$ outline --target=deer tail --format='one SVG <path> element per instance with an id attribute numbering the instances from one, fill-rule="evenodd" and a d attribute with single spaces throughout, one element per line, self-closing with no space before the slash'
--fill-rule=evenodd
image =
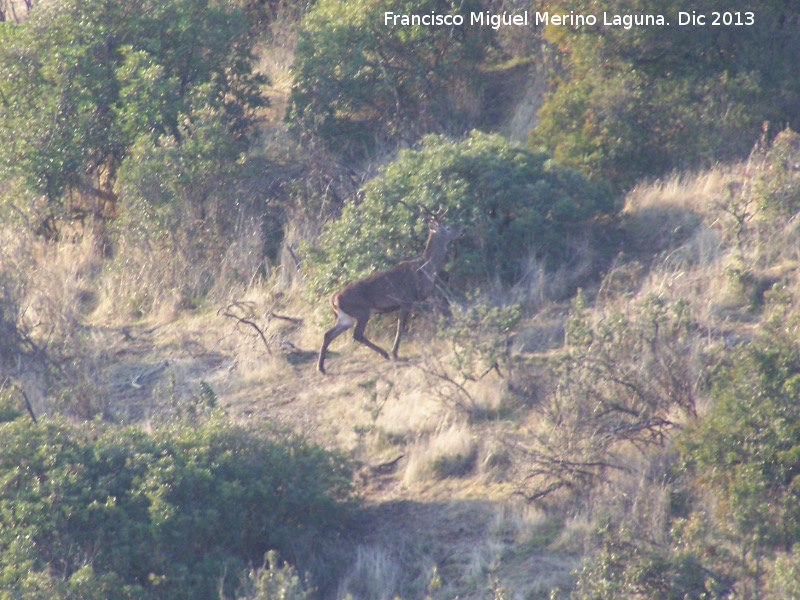
<path id="1" fill-rule="evenodd" d="M 334 314 L 338 315 L 339 310 L 338 306 L 338 302 L 339 292 L 334 292 L 330 297 L 330 304 L 332 311 L 333 309 Z"/>

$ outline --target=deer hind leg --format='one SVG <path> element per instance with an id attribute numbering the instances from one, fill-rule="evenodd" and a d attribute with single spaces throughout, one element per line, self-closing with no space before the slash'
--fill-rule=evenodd
<path id="1" fill-rule="evenodd" d="M 326 373 L 324 366 L 324 362 L 329 344 L 336 338 L 356 323 L 357 320 L 343 312 L 337 311 L 337 322 L 334 327 L 327 331 L 324 335 L 323 343 L 319 355 L 317 368 L 322 374 Z"/>
<path id="2" fill-rule="evenodd" d="M 401 310 L 398 320 L 396 336 L 394 342 L 392 349 L 392 356 L 396 361 L 398 357 L 398 350 L 401 338 L 408 320 L 410 314 L 410 310 L 405 308 Z"/>
<path id="3" fill-rule="evenodd" d="M 370 316 L 369 312 L 364 315 L 357 316 L 357 322 L 354 330 L 353 337 L 354 340 L 367 346 L 388 360 L 389 356 L 386 351 L 370 341 L 363 335 Z"/>

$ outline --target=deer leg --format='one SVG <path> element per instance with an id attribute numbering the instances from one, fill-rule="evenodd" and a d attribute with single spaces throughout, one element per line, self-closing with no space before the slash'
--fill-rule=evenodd
<path id="1" fill-rule="evenodd" d="M 397 325 L 397 330 L 396 335 L 392 349 L 392 356 L 396 361 L 398 357 L 398 350 L 402 334 L 403 333 L 408 319 L 410 314 L 410 310 L 403 308 L 400 312 Z"/>
<path id="2" fill-rule="evenodd" d="M 367 346 L 388 360 L 389 356 L 386 351 L 370 341 L 363 335 L 370 316 L 369 314 L 366 315 L 358 319 L 354 330 L 353 339 Z"/>
<path id="3" fill-rule="evenodd" d="M 324 362 L 329 344 L 337 337 L 352 326 L 357 321 L 345 313 L 339 312 L 337 315 L 337 321 L 336 325 L 325 333 L 322 346 L 319 355 L 317 368 L 322 374 L 326 373 L 324 366 Z"/>

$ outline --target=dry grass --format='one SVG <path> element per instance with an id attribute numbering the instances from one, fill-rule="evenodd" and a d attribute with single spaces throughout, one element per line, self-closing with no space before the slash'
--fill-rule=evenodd
<path id="1" fill-rule="evenodd" d="M 392 597 L 392 592 L 397 588 L 402 572 L 401 559 L 385 546 L 379 545 L 361 545 L 357 547 L 355 559 L 349 570 L 341 580 L 338 587 L 337 598 L 361 598 L 388 599 Z"/>
<path id="2" fill-rule="evenodd" d="M 271 88 L 269 94 L 271 104 L 268 115 L 277 122 L 285 115 L 293 79 L 291 69 L 294 59 L 294 50 L 297 42 L 299 22 L 301 17 L 302 5 L 288 2 L 279 2 L 273 19 L 254 52 L 257 58 L 254 70 L 267 76 L 270 80 Z"/>
<path id="3" fill-rule="evenodd" d="M 97 304 L 96 281 L 102 268 L 102 257 L 92 237 L 87 236 L 77 243 L 68 241 L 48 242 L 40 239 L 25 229 L 10 226 L 0 231 L 0 285 L 4 286 L 2 297 L 4 317 L 16 321 L 12 324 L 30 347 L 5 349 L 15 356 L 3 374 L 17 379 L 33 405 L 36 414 L 64 411 L 85 416 L 91 415 L 93 404 L 89 371 L 101 350 L 93 346 L 84 323 Z M 0 340 L 1 345 L 9 340 Z"/>
<path id="4" fill-rule="evenodd" d="M 97 302 L 96 280 L 102 266 L 101 256 L 93 239 L 86 236 L 80 243 L 64 242 L 44 242 L 20 231 L 2 243 L 2 268 L 14 273 L 25 281 L 24 318 L 30 328 L 39 330 L 42 342 L 48 344 L 73 333 L 75 328 L 83 318 L 93 312 Z"/>
<path id="5" fill-rule="evenodd" d="M 408 450 L 408 459 L 403 478 L 403 483 L 408 486 L 427 480 L 467 476 L 473 471 L 477 458 L 478 446 L 469 427 L 465 423 L 455 422 L 441 422 L 433 432 L 421 435 Z"/>

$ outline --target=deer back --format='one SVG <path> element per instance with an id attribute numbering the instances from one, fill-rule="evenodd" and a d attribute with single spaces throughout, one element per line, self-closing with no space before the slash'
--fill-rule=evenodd
<path id="1" fill-rule="evenodd" d="M 394 310 L 404 306 L 409 306 L 424 299 L 430 292 L 432 288 L 432 282 L 427 286 L 427 276 L 420 268 L 424 262 L 420 259 L 409 261 L 404 261 L 384 271 L 375 273 L 364 279 L 350 284 L 338 293 L 338 304 L 341 309 L 349 313 L 348 307 L 355 308 L 362 306 L 367 306 L 374 312 L 382 312 Z"/>

